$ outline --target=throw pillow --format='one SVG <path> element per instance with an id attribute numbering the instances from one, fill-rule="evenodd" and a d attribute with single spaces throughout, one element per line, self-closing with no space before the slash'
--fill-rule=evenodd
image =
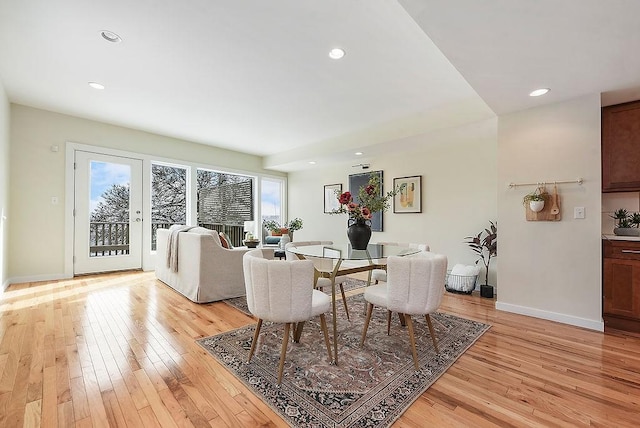
<path id="1" fill-rule="evenodd" d="M 227 242 L 228 246 L 229 249 L 233 249 L 234 247 L 232 243 L 232 240 L 223 232 L 221 232 Z"/>
<path id="2" fill-rule="evenodd" d="M 219 235 L 220 241 L 223 248 L 227 249 L 231 248 L 229 246 L 229 242 L 228 242 L 224 233 L 220 231 Z"/>

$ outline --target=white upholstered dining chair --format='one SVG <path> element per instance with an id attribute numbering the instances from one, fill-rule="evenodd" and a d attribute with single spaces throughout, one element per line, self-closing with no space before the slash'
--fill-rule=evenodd
<path id="1" fill-rule="evenodd" d="M 298 247 L 314 245 L 325 245 L 329 246 L 333 245 L 333 241 L 299 241 L 286 244 L 285 249 L 285 255 L 287 260 L 298 260 L 298 256 L 289 250 L 293 247 Z M 333 272 L 333 260 L 329 259 L 313 257 L 306 257 L 307 260 L 313 261 L 315 269 L 321 272 Z M 337 276 L 335 279 L 335 284 L 339 286 L 343 304 L 348 321 L 350 319 L 348 307 L 344 290 L 344 282 L 345 284 L 348 276 Z M 331 279 L 324 277 L 317 277 L 316 288 L 323 292 L 325 287 L 331 289 Z"/>
<path id="2" fill-rule="evenodd" d="M 379 244 L 394 245 L 403 247 L 414 248 L 427 252 L 431 250 L 428 244 L 413 243 L 408 243 L 386 242 L 378 242 Z M 375 269 L 372 271 L 371 280 L 377 284 L 381 281 L 387 282 L 387 274 L 386 270 L 382 269 Z"/>
<path id="3" fill-rule="evenodd" d="M 387 261 L 387 283 L 369 286 L 365 289 L 364 296 L 367 303 L 367 314 L 361 340 L 363 346 L 374 306 L 382 307 L 387 309 L 387 331 L 389 335 L 390 328 L 391 312 L 397 312 L 403 316 L 407 326 L 415 369 L 419 369 L 414 332 L 411 315 L 424 315 L 428 326 L 435 350 L 439 352 L 437 341 L 430 317 L 438 308 L 442 300 L 447 266 L 447 258 L 443 255 L 426 252 L 421 252 L 415 255 L 403 257 L 390 256 Z"/>
<path id="4" fill-rule="evenodd" d="M 262 250 L 256 249 L 246 253 L 243 259 L 243 267 L 248 309 L 258 320 L 248 358 L 249 363 L 255 351 L 263 321 L 268 321 L 285 324 L 278 372 L 277 385 L 281 383 L 288 342 L 292 324 L 303 322 L 319 315 L 329 358 L 332 358 L 326 322 L 324 313 L 331 311 L 331 300 L 326 294 L 314 289 L 314 269 L 313 262 L 307 260 L 285 261 L 264 259 Z"/>

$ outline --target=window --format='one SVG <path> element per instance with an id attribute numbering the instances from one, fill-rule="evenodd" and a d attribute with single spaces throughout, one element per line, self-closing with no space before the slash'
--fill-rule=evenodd
<path id="1" fill-rule="evenodd" d="M 244 222 L 254 220 L 254 181 L 252 177 L 201 169 L 197 169 L 197 207 L 198 225 L 207 228 L 223 232 L 228 236 L 234 246 L 241 246 L 244 234 Z"/>
<path id="2" fill-rule="evenodd" d="M 156 164 L 152 164 L 151 169 L 151 187 L 152 243 L 151 247 L 155 252 L 156 246 L 156 230 L 159 228 L 168 228 L 174 224 L 186 224 L 187 214 L 187 169 L 183 167 Z"/>
<path id="3" fill-rule="evenodd" d="M 263 179 L 261 183 L 261 207 L 262 221 L 269 220 L 273 220 L 282 225 L 284 220 L 282 215 L 283 209 L 283 199 L 284 183 L 282 180 L 272 179 Z M 266 234 L 264 230 L 262 234 Z"/>

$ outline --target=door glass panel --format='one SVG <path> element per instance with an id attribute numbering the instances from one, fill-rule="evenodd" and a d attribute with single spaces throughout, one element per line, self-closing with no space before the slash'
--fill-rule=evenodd
<path id="1" fill-rule="evenodd" d="M 156 232 L 158 228 L 168 228 L 174 224 L 186 224 L 187 212 L 187 169 L 182 167 L 153 164 L 151 170 L 151 194 L 152 226 L 151 247 L 154 252 L 156 249 Z"/>
<path id="2" fill-rule="evenodd" d="M 90 161 L 90 210 L 89 257 L 99 257 L 125 255 L 129 255 L 130 231 L 129 226 L 131 169 L 130 165 L 108 162 Z"/>

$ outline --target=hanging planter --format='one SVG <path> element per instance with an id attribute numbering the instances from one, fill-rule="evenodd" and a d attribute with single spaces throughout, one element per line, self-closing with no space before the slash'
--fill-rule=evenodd
<path id="1" fill-rule="evenodd" d="M 543 208 L 544 210 L 545 201 L 543 200 L 531 200 L 530 202 L 529 200 L 529 205 L 530 209 L 534 212 L 538 212 L 542 211 Z"/>
<path id="2" fill-rule="evenodd" d="M 523 201 L 523 205 L 528 206 L 531 211 L 535 212 L 539 212 L 543 210 L 545 205 L 545 202 L 548 196 L 548 194 L 544 188 L 545 187 L 538 187 L 535 191 L 524 196 Z"/>

